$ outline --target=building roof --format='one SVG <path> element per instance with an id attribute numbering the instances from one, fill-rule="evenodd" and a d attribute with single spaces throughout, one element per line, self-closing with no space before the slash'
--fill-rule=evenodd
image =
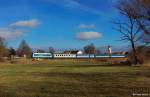
<path id="1" fill-rule="evenodd" d="M 78 50 L 68 50 L 63 52 L 65 53 L 63 54 L 76 54 L 80 51 Z"/>

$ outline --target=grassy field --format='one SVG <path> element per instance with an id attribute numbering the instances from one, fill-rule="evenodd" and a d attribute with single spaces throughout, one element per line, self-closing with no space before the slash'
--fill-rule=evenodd
<path id="1" fill-rule="evenodd" d="M 0 64 L 0 97 L 133 97 L 132 94 L 135 93 L 149 93 L 148 95 L 150 96 L 150 67 L 143 67 L 115 66 L 109 66 L 98 63 L 78 62 L 73 62 L 54 61 L 50 62 L 40 62 L 33 64 L 28 65 L 16 64 Z M 141 97 L 139 96 L 134 96 L 137 97 Z"/>

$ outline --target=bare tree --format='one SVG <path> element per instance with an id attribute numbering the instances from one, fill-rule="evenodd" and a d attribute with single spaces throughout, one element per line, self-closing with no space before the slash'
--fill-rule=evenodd
<path id="1" fill-rule="evenodd" d="M 0 37 L 0 57 L 2 57 L 7 56 L 8 52 L 7 47 L 6 49 L 6 44 L 5 39 Z"/>
<path id="2" fill-rule="evenodd" d="M 84 48 L 84 53 L 89 54 L 95 54 L 96 52 L 96 48 L 92 42 L 90 45 L 86 45 Z"/>
<path id="3" fill-rule="evenodd" d="M 135 12 L 134 14 L 134 12 L 130 6 L 130 1 L 128 0 L 123 0 L 119 2 L 118 1 L 117 8 L 118 10 L 122 16 L 122 19 L 118 21 L 113 22 L 117 25 L 115 29 L 116 30 L 121 33 L 121 40 L 125 41 L 129 41 L 131 45 L 133 54 L 133 61 L 135 65 L 138 63 L 137 55 L 136 52 L 136 48 L 135 43 L 140 40 L 142 36 L 141 37 L 140 31 L 141 29 L 139 25 L 138 27 L 137 21 L 135 17 L 136 16 L 137 16 Z"/>
<path id="4" fill-rule="evenodd" d="M 37 53 L 45 53 L 46 51 L 42 49 L 37 49 Z"/>
<path id="5" fill-rule="evenodd" d="M 136 17 L 137 22 L 141 29 L 142 29 L 143 35 L 143 42 L 147 43 L 148 45 L 150 42 L 150 0 L 134 0 L 135 3 L 131 3 L 135 6 L 132 6 L 135 8 L 133 9 L 137 16 Z"/>
<path id="6" fill-rule="evenodd" d="M 51 54 L 55 53 L 55 49 L 53 47 L 49 47 L 49 53 L 53 53 Z"/>
<path id="7" fill-rule="evenodd" d="M 141 33 L 142 37 L 140 37 L 144 40 L 142 41 L 148 44 L 150 43 L 150 0 L 125 0 L 120 2 L 123 2 L 119 4 L 125 7 L 130 10 L 130 16 L 131 18 L 136 20 L 137 23 L 141 30 L 142 34 Z M 123 11 L 120 7 L 119 10 Z M 128 15 L 126 14 L 122 13 L 125 15 Z"/>
<path id="8" fill-rule="evenodd" d="M 101 54 L 101 50 L 99 49 L 97 49 L 96 52 L 96 54 L 100 55 Z"/>
<path id="9" fill-rule="evenodd" d="M 14 59 L 14 57 L 16 54 L 16 50 L 15 49 L 11 47 L 9 50 L 9 55 L 10 59 Z"/>

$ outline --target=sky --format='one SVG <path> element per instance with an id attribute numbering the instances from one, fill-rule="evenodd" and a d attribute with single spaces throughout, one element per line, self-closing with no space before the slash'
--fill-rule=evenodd
<path id="1" fill-rule="evenodd" d="M 82 48 L 86 45 L 92 43 L 93 43 L 98 47 L 102 47 L 104 46 L 111 45 L 115 47 L 123 47 L 125 44 L 118 39 L 118 38 L 120 34 L 113 29 L 113 27 L 112 20 L 119 17 L 118 13 L 114 6 L 116 4 L 116 0 L 0 0 L 0 37 L 2 37 L 6 39 L 8 47 L 12 47 L 17 48 L 22 40 L 26 40 L 30 47 L 35 48 L 44 48 L 53 47 L 58 49 L 65 48 Z"/>

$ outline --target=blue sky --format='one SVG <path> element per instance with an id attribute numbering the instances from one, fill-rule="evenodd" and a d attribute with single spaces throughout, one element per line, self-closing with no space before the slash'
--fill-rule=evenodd
<path id="1" fill-rule="evenodd" d="M 97 47 L 109 45 L 118 46 L 118 47 L 123 46 L 124 46 L 123 42 L 117 41 L 119 36 L 117 32 L 112 29 L 113 28 L 113 24 L 111 22 L 113 19 L 119 17 L 118 13 L 114 7 L 115 3 L 116 0 L 0 0 L 0 13 L 1 11 L 0 20 L 0 36 L 6 38 L 8 45 L 8 47 L 12 47 L 17 48 L 21 40 L 25 39 L 32 48 L 46 48 L 52 46 L 52 47 L 61 49 L 62 48 L 81 48 L 86 45 L 90 43 L 94 43 Z"/>

